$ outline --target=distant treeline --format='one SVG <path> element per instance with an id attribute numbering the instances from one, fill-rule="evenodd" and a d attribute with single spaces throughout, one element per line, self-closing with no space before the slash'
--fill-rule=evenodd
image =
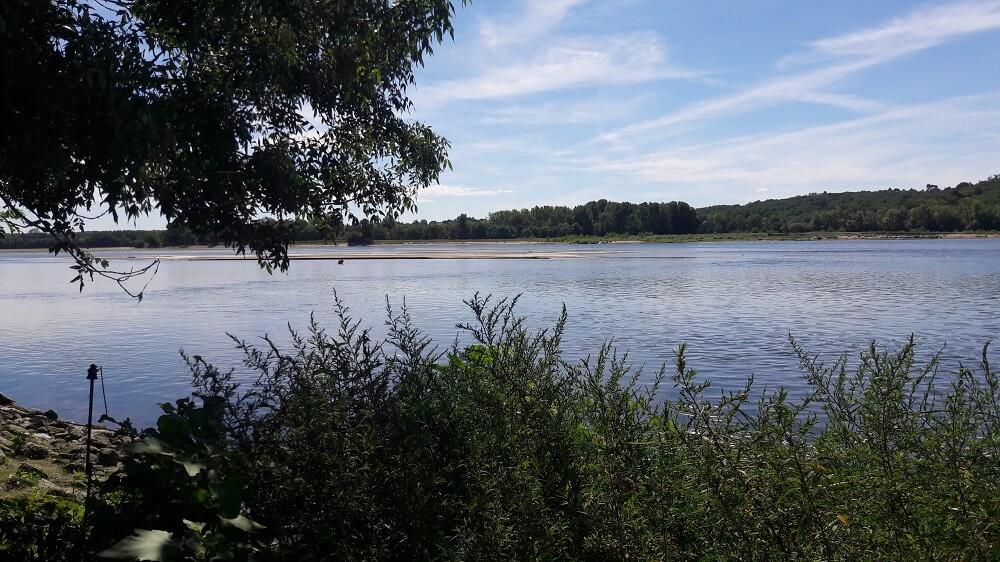
<path id="1" fill-rule="evenodd" d="M 895 232 L 918 231 L 940 232 L 1000 230 L 1000 174 L 974 184 L 963 182 L 954 187 L 941 188 L 929 184 L 922 190 L 911 189 L 907 190 L 895 189 L 838 193 L 817 193 L 785 199 L 760 201 L 744 205 L 716 206 L 698 209 L 699 231 L 707 233 L 750 232 L 805 232 L 828 231 L 863 232 Z"/>
<path id="2" fill-rule="evenodd" d="M 441 221 L 416 220 L 408 224 L 387 218 L 379 222 L 364 221 L 343 229 L 335 241 L 344 241 L 350 244 L 363 244 L 378 240 L 434 240 L 447 239 L 466 240 L 564 237 L 573 235 L 590 236 L 654 234 L 688 234 L 697 232 L 699 223 L 695 209 L 683 202 L 633 204 L 599 200 L 572 208 L 547 206 L 491 213 L 486 219 L 476 219 L 463 214 L 453 220 Z M 185 246 L 198 244 L 215 245 L 217 240 L 197 237 L 183 228 L 171 226 L 163 231 L 104 231 L 84 232 L 77 235 L 81 246 L 93 248 L 110 247 L 136 247 Z M 0 248 L 46 248 L 52 245 L 51 239 L 44 234 L 35 232 L 0 236 Z M 302 242 L 328 240 L 316 226 L 302 219 L 292 222 L 296 240 Z"/>
<path id="3" fill-rule="evenodd" d="M 82 247 L 93 248 L 128 247 L 143 248 L 147 247 L 154 248 L 162 246 L 189 245 L 197 243 L 197 239 L 192 238 L 185 241 L 177 240 L 168 241 L 168 231 L 144 230 L 122 230 L 118 231 L 94 231 L 77 233 L 77 240 Z M 4 233 L 0 234 L 0 249 L 45 249 L 54 245 L 52 237 L 42 232 L 33 231 L 24 233 L 10 234 Z"/>
<path id="4" fill-rule="evenodd" d="M 1000 174 L 974 184 L 965 181 L 952 188 L 928 185 L 922 190 L 894 189 L 837 193 L 816 193 L 784 199 L 758 201 L 744 205 L 724 205 L 695 209 L 685 202 L 649 203 L 612 202 L 602 199 L 573 207 L 557 206 L 537 206 L 530 209 L 497 211 L 480 220 L 462 213 L 456 219 L 441 221 L 416 220 L 409 223 L 387 218 L 379 222 L 364 221 L 345 228 L 332 240 L 313 224 L 301 219 L 292 222 L 296 241 L 343 241 L 352 244 L 365 244 L 380 240 L 497 240 L 527 238 L 551 239 L 578 236 L 625 236 L 716 233 L 767 232 L 771 233 L 832 232 L 939 232 L 1000 230 Z M 218 241 L 208 238 L 198 238 L 183 228 L 171 226 L 162 231 L 99 231 L 78 233 L 78 240 L 82 246 L 93 248 L 215 245 Z M 46 248 L 52 245 L 51 239 L 42 232 L 0 235 L 0 248 Z"/>
<path id="5" fill-rule="evenodd" d="M 685 202 L 643 203 L 613 202 L 601 199 L 571 208 L 563 206 L 537 206 L 530 209 L 500 211 L 491 213 L 484 219 L 476 219 L 463 214 L 454 219 L 440 222 L 423 220 L 404 223 L 389 219 L 377 224 L 364 222 L 347 230 L 347 243 L 371 240 L 425 240 L 448 239 L 466 240 L 536 238 L 556 238 L 570 236 L 596 236 L 654 234 L 661 235 L 694 233 L 698 231 L 699 222 L 696 210 Z"/>

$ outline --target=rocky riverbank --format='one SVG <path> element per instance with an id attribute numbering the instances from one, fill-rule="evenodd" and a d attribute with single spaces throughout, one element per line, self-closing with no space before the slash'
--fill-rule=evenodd
<path id="1" fill-rule="evenodd" d="M 21 406 L 0 392 L 0 499 L 37 493 L 48 493 L 83 499 L 86 486 L 86 449 L 87 429 L 85 425 L 59 419 L 58 414 L 52 410 L 46 411 Z M 101 424 L 94 424 L 92 431 L 91 459 L 95 479 L 104 479 L 121 465 L 123 446 L 127 440 Z"/>

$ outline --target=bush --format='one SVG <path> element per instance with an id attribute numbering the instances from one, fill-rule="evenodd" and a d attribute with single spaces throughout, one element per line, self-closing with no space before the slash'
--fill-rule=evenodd
<path id="1" fill-rule="evenodd" d="M 740 390 L 715 393 L 686 363 L 684 345 L 679 348 L 670 378 L 662 368 L 647 380 L 607 343 L 595 356 L 576 363 L 566 361 L 559 350 L 566 314 L 549 330 L 532 331 L 514 311 L 516 302 L 476 297 L 468 302 L 474 321 L 461 326 L 472 343 L 439 351 L 413 327 L 406 310 L 388 311 L 389 339 L 377 342 L 338 304 L 339 322 L 331 334 L 312 320 L 306 334 L 294 333 L 288 351 L 267 338 L 262 348 L 235 339 L 256 379 L 244 387 L 196 355 L 189 359 L 200 407 L 190 398 L 167 407 L 157 430 L 148 432 L 138 455 L 101 495 L 125 528 L 146 530 L 118 545 L 120 555 L 145 539 L 184 559 L 222 553 L 247 560 L 269 554 L 278 560 L 392 559 L 992 559 L 998 557 L 1000 382 L 990 367 L 985 346 L 979 368 L 940 374 L 937 358 L 917 368 L 912 341 L 894 354 L 871 345 L 852 371 L 845 356 L 827 368 L 792 341 L 811 391 L 794 399 L 783 389 L 761 393 L 750 378 Z"/>
<path id="2" fill-rule="evenodd" d="M 83 559 L 82 548 L 84 544 L 81 525 L 82 505 L 72 500 L 53 496 L 49 497 L 21 497 L 0 499 L 0 560 L 33 561 L 55 562 L 60 561 L 77 561 Z"/>

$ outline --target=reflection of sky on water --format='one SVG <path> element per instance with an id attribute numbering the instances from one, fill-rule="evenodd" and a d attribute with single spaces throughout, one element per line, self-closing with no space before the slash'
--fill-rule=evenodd
<path id="1" fill-rule="evenodd" d="M 603 340 L 613 337 L 620 352 L 628 349 L 630 362 L 647 365 L 647 373 L 670 361 L 679 343 L 688 343 L 689 364 L 718 386 L 734 387 L 751 371 L 772 388 L 782 384 L 797 388 L 799 371 L 786 338 L 790 332 L 809 350 L 831 361 L 844 350 L 854 357 L 874 337 L 892 350 L 914 331 L 925 357 L 947 343 L 945 367 L 952 368 L 957 357 L 974 364 L 986 339 L 1000 335 L 1000 240 L 932 241 L 749 243 L 587 246 L 466 246 L 467 251 L 491 252 L 567 250 L 598 253 L 585 259 L 515 260 L 397 260 L 295 261 L 289 274 L 266 275 L 253 261 L 164 261 L 143 302 L 134 304 L 111 283 L 91 283 L 80 295 L 69 283 L 68 263 L 34 254 L 0 254 L 0 389 L 28 405 L 53 408 L 71 418 L 82 419 L 86 412 L 86 367 L 92 362 L 104 365 L 111 415 L 151 423 L 154 403 L 185 395 L 189 376 L 177 352 L 182 348 L 226 368 L 242 366 L 227 332 L 252 341 L 267 333 L 287 343 L 287 325 L 304 331 L 313 312 L 320 324 L 334 330 L 334 292 L 376 337 L 385 335 L 386 294 L 395 309 L 405 300 L 414 321 L 444 349 L 461 333 L 454 324 L 473 319 L 462 301 L 477 293 L 507 297 L 522 294 L 518 309 L 535 328 L 550 327 L 565 302 L 569 315 L 564 351 L 571 361 L 596 352 Z M 336 251 L 399 254 L 433 251 L 435 247 L 342 249 Z"/>

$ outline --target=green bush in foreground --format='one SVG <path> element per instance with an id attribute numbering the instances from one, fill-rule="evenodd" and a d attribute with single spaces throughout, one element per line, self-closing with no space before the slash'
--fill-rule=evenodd
<path id="1" fill-rule="evenodd" d="M 91 532 L 92 548 L 120 558 L 282 560 L 523 559 L 833 560 L 994 559 L 1000 556 L 1000 465 L 997 461 L 1000 380 L 983 354 L 980 366 L 941 374 L 937 358 L 917 368 L 912 340 L 895 354 L 870 346 L 853 370 L 844 357 L 827 368 L 793 342 L 811 392 L 792 400 L 784 390 L 760 393 L 750 378 L 738 392 L 715 392 L 688 367 L 682 345 L 669 378 L 665 369 L 643 380 L 609 344 L 579 364 L 566 363 L 559 349 L 566 313 L 550 330 L 532 331 L 514 311 L 514 302 L 477 297 L 468 302 L 475 321 L 463 326 L 473 344 L 439 351 L 412 326 L 406 310 L 389 314 L 389 338 L 377 342 L 341 309 L 335 334 L 312 323 L 306 335 L 295 334 L 287 351 L 267 338 L 262 348 L 237 341 L 257 379 L 244 387 L 197 356 L 189 359 L 200 404 L 186 398 L 166 407 L 156 430 L 150 430 L 120 476 L 104 485 Z"/>

